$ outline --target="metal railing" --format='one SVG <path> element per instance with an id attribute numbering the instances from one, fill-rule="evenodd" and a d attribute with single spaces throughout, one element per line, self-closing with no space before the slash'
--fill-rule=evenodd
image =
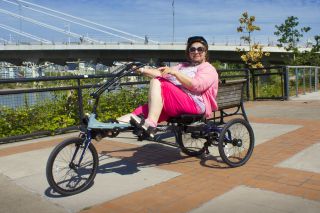
<path id="1" fill-rule="evenodd" d="M 5 103 L 5 97 L 23 94 L 23 95 L 30 94 L 38 94 L 56 92 L 62 92 L 75 91 L 77 95 L 76 106 L 77 110 L 76 111 L 78 119 L 77 124 L 81 124 L 84 113 L 83 111 L 84 107 L 83 102 L 83 98 L 84 90 L 87 90 L 86 93 L 90 93 L 101 85 L 97 83 L 93 83 L 85 84 L 84 81 L 92 80 L 97 79 L 107 79 L 114 76 L 114 74 L 106 74 L 102 75 L 85 75 L 73 76 L 51 77 L 32 78 L 18 79 L 0 79 L 0 85 L 11 84 L 20 84 L 19 87 L 23 84 L 32 84 L 36 83 L 42 85 L 35 88 L 33 86 L 30 88 L 22 88 L 4 89 L 0 90 L 0 102 L 1 104 L 0 109 L 6 106 L 8 108 L 12 107 L 12 104 L 8 103 Z M 34 132 L 29 134 L 9 136 L 10 137 L 0 138 L 0 144 L 24 139 L 43 135 L 48 135 L 52 134 L 52 131 L 48 131 L 44 131 Z M 41 97 L 39 100 L 31 101 L 24 101 L 20 102 L 19 106 L 13 106 L 13 108 L 27 108 L 42 102 L 44 101 Z M 149 81 L 143 81 L 133 82 L 129 81 L 120 83 L 119 86 L 127 86 L 139 84 L 145 84 Z M 78 128 L 75 126 L 71 126 L 69 127 L 55 130 L 55 133 L 60 133 L 76 129 Z M 60 84 L 63 86 L 50 86 L 43 88 L 45 83 L 51 83 L 56 84 Z M 133 74 L 127 76 L 130 77 L 134 77 L 139 75 Z M 7 101 L 14 101 L 13 99 Z M 73 81 L 73 84 L 70 82 Z M 15 122 L 19 122 L 18 120 Z"/>
<path id="2" fill-rule="evenodd" d="M 286 74 L 286 70 L 284 66 L 274 66 L 276 67 L 250 69 L 251 75 L 252 93 L 253 91 L 252 99 L 255 100 L 263 100 L 268 99 L 283 100 L 287 100 L 289 96 L 287 87 L 288 87 L 287 82 Z"/>
<path id="3" fill-rule="evenodd" d="M 284 66 L 280 67 L 271 67 L 260 69 L 240 69 L 218 70 L 219 75 L 221 80 L 226 79 L 247 79 L 247 84 L 245 90 L 245 100 L 255 100 L 268 99 L 287 100 L 294 89 L 295 95 L 297 95 L 300 87 L 304 93 L 309 85 L 309 91 L 317 91 L 319 86 L 319 67 L 301 67 Z M 76 93 L 76 103 L 74 107 L 77 108 L 77 123 L 81 124 L 84 112 L 84 94 L 88 93 L 88 90 L 100 87 L 96 82 L 115 76 L 112 74 L 106 74 L 102 75 L 85 75 L 73 76 L 49 77 L 14 79 L 0 79 L 0 85 L 11 84 L 18 85 L 19 88 L 5 89 L 0 90 L 0 102 L 6 97 L 20 94 L 24 95 L 29 94 L 39 94 L 43 93 L 75 91 Z M 21 135 L 14 135 L 4 138 L 0 138 L 0 144 L 36 136 L 52 134 L 52 131 L 47 131 L 46 130 L 39 132 L 33 132 L 29 134 Z M 147 84 L 148 82 L 138 77 L 137 81 L 130 81 L 122 82 L 121 85 L 126 85 Z M 60 133 L 71 129 L 75 129 L 75 126 L 56 130 L 55 133 Z M 26 101 L 20 106 L 25 107 L 31 106 L 38 103 L 37 102 L 33 103 Z M 23 84 L 29 84 L 30 88 L 26 88 Z M 138 76 L 133 74 L 131 77 Z M 43 101 L 41 97 L 39 101 Z"/>
<path id="4" fill-rule="evenodd" d="M 286 70 L 285 66 L 275 66 L 271 67 L 260 68 L 250 69 L 249 68 L 243 69 L 218 70 L 221 79 L 238 79 L 240 78 L 247 79 L 247 82 L 245 90 L 246 94 L 245 93 L 246 100 L 259 100 L 268 99 L 287 100 L 289 96 L 289 93 L 287 93 L 287 89 L 288 85 L 287 86 Z M 274 87 L 273 91 L 268 91 L 268 86 Z"/>
<path id="5" fill-rule="evenodd" d="M 295 96 L 298 96 L 301 92 L 300 88 L 302 89 L 302 94 L 306 94 L 307 88 L 308 86 L 309 88 L 309 92 L 314 92 L 318 91 L 319 83 L 319 69 L 320 67 L 314 66 L 288 66 L 287 65 L 286 70 L 288 74 L 288 77 L 287 77 L 289 81 L 294 82 L 295 92 Z"/>

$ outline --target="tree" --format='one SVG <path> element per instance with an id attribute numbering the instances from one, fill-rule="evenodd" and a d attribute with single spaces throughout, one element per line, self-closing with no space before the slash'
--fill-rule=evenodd
<path id="1" fill-rule="evenodd" d="M 320 50 L 320 35 L 316 35 L 315 37 L 314 35 L 315 43 L 316 41 L 315 45 L 312 46 L 312 50 L 316 52 L 319 52 Z"/>
<path id="2" fill-rule="evenodd" d="M 293 65 L 302 65 L 315 66 L 319 66 L 320 64 L 320 52 L 319 54 L 320 48 L 320 35 L 316 35 L 315 37 L 314 35 L 315 44 L 312 45 L 312 47 L 311 51 L 300 52 L 296 51 L 296 55 L 295 60 L 290 63 Z"/>
<path id="3" fill-rule="evenodd" d="M 303 36 L 303 32 L 304 34 L 312 29 L 309 27 L 303 27 L 299 29 L 297 28 L 299 24 L 298 19 L 297 17 L 291 16 L 284 21 L 286 22 L 280 25 L 281 26 L 275 25 L 275 28 L 278 30 L 273 34 L 280 37 L 277 41 L 279 42 L 278 46 L 280 47 L 284 47 L 287 51 L 294 50 L 292 51 L 297 51 L 297 45 L 300 40 Z"/>
<path id="4" fill-rule="evenodd" d="M 273 33 L 281 38 L 278 39 L 279 44 L 277 45 L 280 47 L 284 47 L 288 51 L 293 51 L 293 59 L 291 59 L 287 62 L 291 65 L 304 65 L 319 66 L 320 62 L 320 57 L 319 53 L 320 47 L 320 35 L 314 36 L 315 43 L 312 42 L 312 47 L 310 51 L 299 52 L 297 47 L 298 43 L 303 36 L 303 34 L 311 30 L 311 27 L 303 27 L 299 28 L 299 22 L 297 17 L 291 16 L 286 19 L 284 23 L 279 26 L 275 25 L 277 31 Z"/>
<path id="5" fill-rule="evenodd" d="M 246 34 L 240 37 L 240 39 L 244 41 L 244 43 L 248 44 L 249 48 L 249 51 L 246 51 L 244 48 L 242 49 L 237 48 L 237 51 L 241 53 L 241 60 L 250 68 L 263 68 L 263 66 L 261 62 L 263 57 L 264 56 L 268 56 L 271 54 L 264 52 L 263 52 L 262 48 L 263 48 L 260 44 L 254 43 L 252 43 L 252 39 L 251 36 L 254 31 L 259 31 L 260 27 L 256 25 L 254 25 L 255 20 L 255 16 L 249 16 L 247 12 L 244 12 L 240 18 L 239 20 L 240 24 L 241 25 L 237 28 L 237 32 Z"/>

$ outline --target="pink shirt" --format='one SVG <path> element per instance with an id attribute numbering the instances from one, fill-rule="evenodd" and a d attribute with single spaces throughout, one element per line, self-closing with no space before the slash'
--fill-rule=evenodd
<path id="1" fill-rule="evenodd" d="M 215 68 L 209 63 L 205 62 L 197 66 L 197 71 L 195 75 L 192 79 L 192 86 L 186 89 L 188 89 L 192 92 L 196 93 L 200 93 L 203 99 L 205 106 L 205 113 L 206 117 L 210 117 L 212 116 L 212 112 L 218 109 L 218 106 L 216 100 L 215 100 L 217 95 L 218 89 L 218 75 Z M 174 67 L 174 68 L 178 70 L 182 68 L 188 67 L 191 65 L 188 63 L 181 63 Z"/>
<path id="2" fill-rule="evenodd" d="M 193 92 L 183 86 L 180 81 L 178 81 L 176 77 L 172 75 L 166 75 L 165 78 L 180 88 L 192 98 L 196 105 L 198 110 L 198 113 L 201 114 L 205 112 L 205 105 L 202 97 L 202 93 L 199 93 Z M 191 78 L 194 78 L 198 70 L 198 66 L 191 66 L 183 67 L 185 66 L 181 66 L 179 67 L 175 67 L 175 69 L 179 69 L 179 73 L 180 72 L 187 76 Z"/>

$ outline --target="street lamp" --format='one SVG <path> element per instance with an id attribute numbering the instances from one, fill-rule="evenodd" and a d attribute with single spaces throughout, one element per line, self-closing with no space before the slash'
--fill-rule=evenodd
<path id="1" fill-rule="evenodd" d="M 22 25 L 21 12 L 22 5 L 20 1 L 18 0 L 14 0 L 17 2 L 19 10 L 19 17 L 20 15 L 19 20 L 19 30 L 21 34 L 22 29 Z M 20 35 L 19 35 L 18 39 L 19 37 L 18 42 L 20 42 Z"/>
<path id="2" fill-rule="evenodd" d="M 173 27 L 172 32 L 173 30 L 172 35 L 172 43 L 174 43 L 175 39 L 175 22 L 174 18 L 175 14 L 174 1 L 174 0 L 172 2 L 172 7 L 173 21 L 172 19 L 173 23 Z"/>
<path id="3" fill-rule="evenodd" d="M 68 43 L 70 46 L 70 24 L 68 23 L 69 24 L 65 24 L 66 30 L 67 28 L 68 39 Z"/>

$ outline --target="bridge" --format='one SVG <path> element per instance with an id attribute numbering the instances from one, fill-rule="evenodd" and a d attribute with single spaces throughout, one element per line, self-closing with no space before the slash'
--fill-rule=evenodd
<path id="1" fill-rule="evenodd" d="M 109 64 L 115 61 L 130 61 L 134 60 L 145 61 L 153 60 L 158 62 L 169 61 L 181 61 L 185 60 L 185 43 L 171 42 L 173 43 L 155 41 L 145 36 L 140 36 L 104 25 L 79 17 L 23 0 L 2 0 L 1 2 L 11 6 L 10 10 L 0 8 L 0 14 L 16 19 L 20 22 L 20 29 L 15 28 L 5 23 L 0 23 L 0 30 L 8 31 L 19 36 L 26 39 L 25 41 L 14 42 L 0 37 L 0 61 L 6 61 L 20 66 L 25 61 L 29 61 L 38 64 L 47 61 L 59 64 L 65 64 L 66 61 L 86 60 L 105 64 Z M 249 48 L 245 46 L 210 44 L 209 49 L 210 61 L 217 60 L 224 62 L 241 62 L 237 48 Z M 50 32 L 62 34 L 68 38 L 68 42 L 54 42 L 35 34 L 35 32 L 27 32 L 22 30 L 21 25 L 22 21 L 31 25 L 34 25 Z M 293 55 L 282 48 L 272 46 L 264 45 L 263 51 L 270 52 L 270 56 L 264 58 L 265 62 L 273 64 L 283 64 L 285 60 Z M 111 37 L 116 38 L 118 42 L 103 41 L 99 38 L 86 36 L 79 32 L 73 32 L 69 29 L 71 25 L 81 27 L 88 31 L 99 33 L 104 37 Z M 29 11 L 37 14 L 44 19 L 49 18 L 55 19 L 58 24 L 67 23 L 67 29 L 63 29 L 44 20 L 40 20 L 22 14 L 21 10 Z M 308 48 L 301 48 L 301 50 L 308 50 Z M 16 7 L 13 11 L 11 7 Z"/>
<path id="2" fill-rule="evenodd" d="M 133 60 L 145 61 L 152 60 L 160 62 L 167 61 L 181 61 L 185 60 L 185 50 L 186 44 L 182 43 L 162 43 L 154 44 L 132 43 L 83 44 L 52 44 L 8 45 L 0 45 L 0 61 L 6 61 L 18 65 L 25 61 L 30 61 L 37 64 L 48 61 L 58 64 L 65 64 L 66 61 L 73 61 L 80 60 L 91 61 L 105 64 L 109 64 L 115 61 L 135 61 Z M 237 48 L 243 48 L 248 49 L 248 47 L 240 46 L 209 45 L 209 57 L 210 61 L 217 60 L 224 62 L 241 62 Z M 283 64 L 285 59 L 291 56 L 291 53 L 282 48 L 276 47 L 269 47 L 264 47 L 264 51 L 270 52 L 270 56 L 265 58 L 269 63 L 276 64 Z"/>

